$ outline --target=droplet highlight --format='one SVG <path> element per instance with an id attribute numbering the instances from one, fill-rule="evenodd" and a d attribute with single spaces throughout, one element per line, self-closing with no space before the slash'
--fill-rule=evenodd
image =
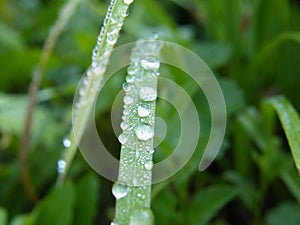
<path id="1" fill-rule="evenodd" d="M 125 96 L 123 100 L 124 102 L 124 104 L 128 105 L 133 103 L 133 98 L 129 96 Z"/>
<path id="2" fill-rule="evenodd" d="M 71 146 L 71 141 L 67 138 L 66 137 L 63 141 L 63 144 L 65 148 L 67 148 Z"/>
<path id="3" fill-rule="evenodd" d="M 128 137 L 123 133 L 119 135 L 118 139 L 121 144 L 125 144 L 128 140 Z"/>
<path id="4" fill-rule="evenodd" d="M 143 125 L 140 125 L 136 128 L 135 133 L 138 138 L 138 139 L 143 140 L 145 141 L 150 139 L 153 138 L 154 134 L 154 132 L 151 126 L 145 124 L 141 124 Z"/>
<path id="5" fill-rule="evenodd" d="M 144 107 L 140 106 L 138 108 L 138 115 L 141 117 L 145 117 L 149 116 L 150 112 L 150 110 Z"/>
<path id="6" fill-rule="evenodd" d="M 134 0 L 124 0 L 124 4 L 130 5 L 133 1 Z"/>
<path id="7" fill-rule="evenodd" d="M 115 183 L 112 188 L 112 193 L 117 200 L 122 198 L 126 197 L 129 191 L 129 189 L 127 185 L 122 184 L 118 183 Z"/>
<path id="8" fill-rule="evenodd" d="M 160 62 L 158 60 L 154 59 L 143 59 L 142 61 L 141 59 L 141 64 L 144 69 L 149 70 L 155 70 L 159 69 L 160 65 Z"/>
<path id="9" fill-rule="evenodd" d="M 146 101 L 154 101 L 157 97 L 157 93 L 156 89 L 155 89 L 151 87 L 142 87 L 139 92 L 139 97 L 140 95 L 141 100 Z"/>
<path id="10" fill-rule="evenodd" d="M 63 160 L 58 160 L 57 163 L 57 172 L 60 173 L 64 173 L 66 168 L 66 162 Z"/>
<path id="11" fill-rule="evenodd" d="M 152 161 L 149 161 L 145 162 L 144 166 L 146 170 L 152 170 L 153 166 L 153 162 Z"/>

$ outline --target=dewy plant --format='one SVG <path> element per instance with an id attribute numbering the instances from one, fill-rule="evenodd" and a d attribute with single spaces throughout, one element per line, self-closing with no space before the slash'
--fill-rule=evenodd
<path id="1" fill-rule="evenodd" d="M 161 46 L 160 42 L 150 41 L 139 41 L 132 53 L 131 58 L 131 63 L 128 69 L 128 73 L 123 88 L 125 92 L 123 113 L 121 127 L 123 131 L 119 136 L 119 140 L 122 145 L 118 180 L 113 187 L 112 192 L 116 199 L 116 207 L 115 220 L 112 224 L 122 225 L 129 224 L 142 224 L 149 225 L 153 223 L 153 217 L 150 209 L 151 195 L 151 187 L 152 169 L 153 165 L 152 156 L 154 152 L 153 145 L 155 114 L 155 103 L 157 96 L 157 77 L 159 74 L 158 70 L 160 66 L 160 62 L 156 58 L 159 53 Z"/>

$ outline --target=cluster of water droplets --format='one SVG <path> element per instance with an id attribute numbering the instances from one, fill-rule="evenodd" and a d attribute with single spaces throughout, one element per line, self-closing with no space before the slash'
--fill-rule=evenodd
<path id="1" fill-rule="evenodd" d="M 115 220 L 111 225 L 124 224 L 143 224 L 147 221 L 150 221 L 153 216 L 149 208 L 150 204 L 150 198 L 153 162 L 152 162 L 154 150 L 153 146 L 155 113 L 155 104 L 157 97 L 157 81 L 159 73 L 160 61 L 157 59 L 161 46 L 154 41 L 139 41 L 133 50 L 131 56 L 131 63 L 127 70 L 126 82 L 122 85 L 125 95 L 123 99 L 124 107 L 122 117 L 122 121 L 120 125 L 122 132 L 118 138 L 121 144 L 121 157 L 119 171 L 118 182 L 113 185 L 112 192 L 116 199 L 120 201 L 126 201 L 126 198 L 130 198 L 130 201 L 134 201 L 136 208 L 131 212 L 129 221 L 123 221 L 124 212 L 116 212 Z"/>
<path id="2" fill-rule="evenodd" d="M 123 25 L 124 21 L 124 20 L 128 15 L 128 6 L 134 1 L 132 0 L 125 0 L 120 4 L 116 4 L 116 0 L 111 0 L 109 7 L 98 37 L 96 46 L 94 47 L 92 56 L 92 60 L 95 61 L 104 53 L 112 50 L 118 39 L 120 31 Z"/>

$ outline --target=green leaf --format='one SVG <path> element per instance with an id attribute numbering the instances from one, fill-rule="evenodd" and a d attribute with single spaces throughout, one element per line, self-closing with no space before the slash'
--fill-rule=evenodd
<path id="1" fill-rule="evenodd" d="M 269 212 L 266 218 L 266 221 L 268 225 L 299 225 L 300 217 L 300 209 L 299 205 L 293 203 L 287 202 L 289 203 L 283 203 L 281 204 L 277 207 Z"/>
<path id="2" fill-rule="evenodd" d="M 0 47 L 4 47 L 7 49 L 12 50 L 21 51 L 25 49 L 24 44 L 22 41 L 22 40 L 18 34 L 7 26 L 7 25 L 1 22 L 0 25 Z"/>
<path id="3" fill-rule="evenodd" d="M 192 225 L 204 225 L 208 223 L 218 212 L 225 205 L 230 201 L 237 195 L 237 191 L 233 187 L 229 186 L 221 185 L 216 185 L 214 186 L 199 192 L 193 199 L 188 209 L 187 214 L 187 224 Z"/>
<path id="4" fill-rule="evenodd" d="M 257 69 L 258 67 L 263 65 L 263 64 L 267 58 L 274 54 L 281 44 L 287 41 L 293 41 L 300 44 L 300 33 L 298 32 L 287 32 L 289 33 L 284 33 L 271 40 L 260 49 L 255 56 L 252 65 L 253 69 Z"/>
<path id="5" fill-rule="evenodd" d="M 38 225 L 42 224 L 45 225 L 71 225 L 72 223 L 74 203 L 74 188 L 72 184 L 67 181 L 63 186 L 55 187 L 51 192 L 42 202 L 36 209 L 38 212 L 38 216 L 35 224 Z"/>
<path id="6" fill-rule="evenodd" d="M 282 96 L 278 96 L 280 97 L 275 97 L 270 99 L 265 102 L 265 104 L 270 104 L 270 105 L 276 112 L 280 120 L 282 126 L 285 132 L 295 163 L 295 164 L 300 174 L 300 121 L 299 116 L 296 110 L 286 98 Z"/>
<path id="7" fill-rule="evenodd" d="M 200 43 L 197 42 L 192 46 L 192 50 L 195 51 L 210 68 L 219 68 L 219 67 L 224 65 L 229 61 L 232 54 L 232 49 L 230 45 L 216 42 L 206 42 Z"/>
<path id="8" fill-rule="evenodd" d="M 294 172 L 295 168 L 292 168 L 292 169 L 284 171 L 281 175 L 281 178 L 291 193 L 294 195 L 295 199 L 297 199 L 297 200 L 300 205 L 300 181 L 299 176 Z"/>
<path id="9" fill-rule="evenodd" d="M 7 223 L 8 214 L 6 209 L 2 207 L 0 207 L 0 224 L 2 225 L 6 225 Z"/>
<path id="10" fill-rule="evenodd" d="M 93 174 L 89 174 L 87 175 L 81 179 L 76 187 L 76 197 L 77 195 L 76 201 L 74 219 L 74 225 L 81 225 L 83 224 L 88 225 L 92 225 L 96 214 L 97 205 L 98 199 L 99 183 L 97 177 Z"/>
<path id="11" fill-rule="evenodd" d="M 19 215 L 12 219 L 11 223 L 9 224 L 12 225 L 37 225 L 36 223 L 37 213 L 35 212 L 32 213 L 23 215 Z"/>

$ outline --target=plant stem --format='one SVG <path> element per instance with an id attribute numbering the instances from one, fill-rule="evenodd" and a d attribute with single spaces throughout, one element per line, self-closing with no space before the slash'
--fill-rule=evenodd
<path id="1" fill-rule="evenodd" d="M 59 175 L 56 183 L 60 184 L 63 182 L 68 171 L 77 149 L 77 145 L 81 140 L 85 128 L 91 111 L 97 98 L 98 92 L 102 84 L 107 65 L 109 61 L 110 55 L 118 39 L 120 31 L 123 25 L 124 21 L 128 14 L 128 8 L 132 1 L 130 0 L 111 0 L 111 1 L 98 38 L 97 43 L 93 51 L 92 60 L 92 65 L 87 71 L 82 85 L 79 89 L 79 99 L 76 103 L 75 111 L 73 111 L 73 122 L 69 137 L 63 141 L 65 147 L 62 158 L 58 162 L 57 168 Z M 76 139 L 75 141 L 74 131 L 76 131 Z"/>
<path id="2" fill-rule="evenodd" d="M 150 209 L 151 197 L 151 192 L 152 170 L 153 165 L 152 156 L 154 152 L 153 148 L 156 96 L 157 98 L 157 77 L 160 64 L 156 59 L 160 50 L 161 46 L 153 41 L 140 41 L 132 53 L 131 58 L 132 62 L 128 68 L 128 75 L 123 86 L 125 92 L 123 118 L 121 125 L 123 132 L 118 138 L 122 145 L 121 150 L 119 173 L 118 180 L 113 186 L 112 191 L 116 199 L 116 205 L 115 220 L 112 224 L 122 225 L 129 224 L 149 225 L 153 223 L 153 216 Z"/>
<path id="3" fill-rule="evenodd" d="M 58 18 L 51 30 L 49 35 L 46 40 L 40 58 L 38 65 L 33 74 L 31 83 L 29 89 L 29 96 L 28 105 L 25 117 L 25 122 L 24 127 L 21 138 L 21 142 L 19 151 L 19 155 L 21 167 L 21 175 L 23 184 L 26 192 L 30 199 L 34 202 L 38 202 L 38 196 L 33 187 L 31 181 L 28 166 L 27 160 L 28 148 L 30 140 L 31 134 L 32 121 L 36 104 L 37 95 L 44 71 L 51 54 L 56 43 L 60 35 L 63 31 L 66 25 L 71 17 L 75 11 L 80 0 L 68 0 L 64 5 L 61 10 Z"/>

